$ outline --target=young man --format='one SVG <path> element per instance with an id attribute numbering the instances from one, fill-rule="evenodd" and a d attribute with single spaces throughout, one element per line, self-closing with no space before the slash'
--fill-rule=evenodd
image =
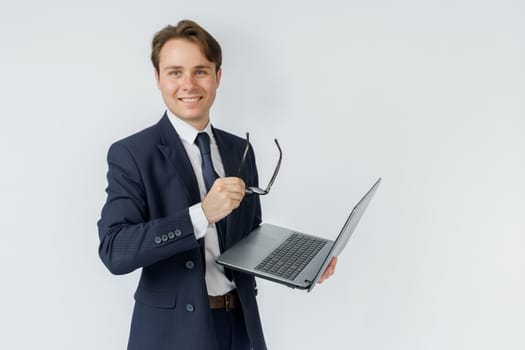
<path id="1" fill-rule="evenodd" d="M 155 70 L 155 79 L 168 110 L 157 124 L 113 144 L 108 151 L 107 199 L 98 222 L 100 241 L 99 256 L 113 274 L 125 274 L 142 267 L 141 277 L 136 292 L 128 349 L 147 350 L 182 349 L 266 349 L 256 298 L 256 284 L 252 276 L 224 269 L 214 262 L 220 252 L 230 247 L 261 223 L 260 198 L 256 195 L 245 195 L 245 185 L 258 186 L 258 178 L 253 151 L 249 151 L 241 178 L 236 177 L 245 146 L 245 140 L 211 126 L 209 114 L 221 79 L 221 48 L 215 39 L 196 23 L 186 20 L 158 31 L 153 40 L 151 57 Z M 333 274 L 333 263 L 323 277 Z"/>

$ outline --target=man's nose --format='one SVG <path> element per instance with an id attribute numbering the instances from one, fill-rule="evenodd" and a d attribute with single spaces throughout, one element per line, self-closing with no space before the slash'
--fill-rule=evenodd
<path id="1" fill-rule="evenodd" d="M 194 79 L 193 75 L 189 74 L 185 75 L 184 75 L 182 79 L 182 85 L 183 89 L 188 90 L 192 89 L 195 85 L 194 83 Z"/>

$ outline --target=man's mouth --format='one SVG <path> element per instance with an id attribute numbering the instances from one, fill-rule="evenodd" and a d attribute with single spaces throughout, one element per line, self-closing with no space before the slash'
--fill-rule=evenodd
<path id="1" fill-rule="evenodd" d="M 203 98 L 201 97 L 186 97 L 182 98 L 179 98 L 180 101 L 187 103 L 194 103 L 199 101 Z"/>

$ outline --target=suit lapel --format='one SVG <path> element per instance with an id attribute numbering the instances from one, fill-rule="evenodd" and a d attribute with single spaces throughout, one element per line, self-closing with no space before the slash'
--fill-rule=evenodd
<path id="1" fill-rule="evenodd" d="M 186 194 L 192 204 L 200 202 L 200 195 L 198 185 L 193 168 L 180 138 L 173 126 L 169 120 L 167 115 L 165 113 L 164 115 L 157 125 L 158 125 L 161 137 L 158 147 L 160 150 L 172 165 L 173 170 L 183 184 L 186 192 Z"/>
<path id="2" fill-rule="evenodd" d="M 237 155 L 237 151 L 232 143 L 225 137 L 224 133 L 216 129 L 212 125 L 212 129 L 219 151 L 223 165 L 226 177 L 237 176 L 238 167 L 240 163 L 240 159 Z"/>
<path id="3" fill-rule="evenodd" d="M 240 164 L 241 156 L 240 152 L 231 141 L 225 133 L 212 127 L 213 133 L 216 140 L 223 165 L 226 177 L 237 176 L 238 168 Z M 232 246 L 232 242 L 236 241 L 236 236 L 238 233 L 235 229 L 238 218 L 237 220 L 238 211 L 234 210 L 231 214 L 226 217 L 222 222 L 224 223 L 223 227 L 224 227 L 223 231 L 225 232 L 223 239 L 223 250 L 227 249 Z"/>

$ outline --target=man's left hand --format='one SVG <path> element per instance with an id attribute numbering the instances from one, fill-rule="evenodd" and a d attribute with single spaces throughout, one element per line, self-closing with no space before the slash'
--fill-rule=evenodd
<path id="1" fill-rule="evenodd" d="M 318 281 L 318 283 L 322 283 L 323 282 L 334 274 L 337 262 L 337 257 L 333 257 L 330 262 L 325 271 Z"/>

